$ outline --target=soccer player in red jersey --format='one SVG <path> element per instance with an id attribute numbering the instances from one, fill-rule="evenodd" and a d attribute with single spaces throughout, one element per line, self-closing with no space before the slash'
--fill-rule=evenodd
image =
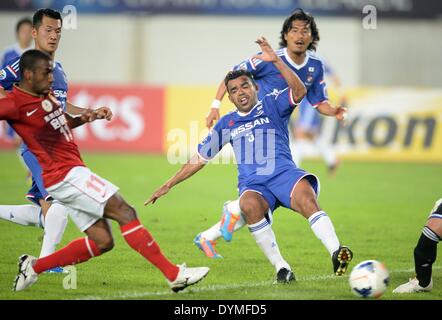
<path id="1" fill-rule="evenodd" d="M 54 252 L 61 240 L 68 221 L 68 213 L 65 207 L 59 203 L 52 203 L 52 197 L 44 187 L 41 175 L 42 169 L 35 156 L 23 142 L 20 147 L 20 153 L 22 158 L 32 175 L 32 185 L 26 194 L 26 198 L 33 204 L 17 205 L 0 205 L 0 218 L 9 221 L 26 226 L 36 226 L 45 229 L 39 257 L 46 256 Z M 53 94 L 67 112 L 74 115 L 83 113 L 86 109 L 74 105 L 67 99 L 68 93 L 68 84 L 66 75 L 60 62 L 55 60 L 55 55 L 61 39 L 63 20 L 60 12 L 47 8 L 42 8 L 35 12 L 32 19 L 32 35 L 34 39 L 35 48 L 49 55 L 53 63 L 53 80 L 51 89 Z M 14 83 L 20 81 L 19 63 L 20 57 L 16 58 L 8 62 L 0 72 L 0 97 L 6 96 L 6 91 L 11 91 Z M 112 120 L 112 111 L 107 107 L 101 107 L 100 114 L 106 114 L 106 120 Z M 58 267 L 47 271 L 51 273 L 65 272 L 62 268 Z"/>
<path id="2" fill-rule="evenodd" d="M 87 237 L 74 240 L 65 247 L 45 257 L 38 259 L 29 255 L 22 255 L 19 260 L 19 271 L 14 283 L 14 291 L 21 291 L 36 282 L 40 273 L 52 268 L 80 263 L 102 254 L 112 249 L 114 245 L 110 227 L 105 218 L 118 221 L 123 236 L 128 244 L 162 272 L 166 278 L 172 290 L 176 292 L 199 281 L 206 276 L 209 271 L 208 267 L 189 268 L 171 263 L 162 253 L 160 248 L 146 228 L 139 221 L 135 210 L 120 195 L 116 186 L 90 171 L 82 161 L 78 148 L 73 139 L 71 129 L 88 122 L 105 118 L 106 114 L 96 110 L 86 110 L 81 115 L 74 117 L 64 112 L 62 106 L 52 94 L 50 89 L 53 81 L 53 67 L 49 56 L 39 50 L 28 50 L 20 59 L 21 80 L 5 98 L 0 100 L 0 120 L 7 120 L 36 156 L 43 169 L 42 175 L 45 186 L 55 200 L 67 207 L 70 217 L 81 231 L 86 233 Z"/>

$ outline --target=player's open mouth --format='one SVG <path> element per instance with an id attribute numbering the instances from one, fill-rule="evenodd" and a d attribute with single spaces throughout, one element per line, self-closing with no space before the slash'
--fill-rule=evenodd
<path id="1" fill-rule="evenodd" d="M 297 41 L 296 40 L 295 45 L 299 46 L 303 46 L 304 44 L 304 42 L 302 41 Z"/>
<path id="2" fill-rule="evenodd" d="M 239 100 L 239 101 L 242 105 L 246 105 L 247 104 L 249 100 L 248 97 L 244 97 Z"/>

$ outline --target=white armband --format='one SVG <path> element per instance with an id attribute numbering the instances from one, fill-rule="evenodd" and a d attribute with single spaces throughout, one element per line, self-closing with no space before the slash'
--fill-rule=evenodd
<path id="1" fill-rule="evenodd" d="M 211 108 L 218 109 L 219 109 L 221 105 L 221 101 L 217 99 L 215 99 L 212 101 Z"/>

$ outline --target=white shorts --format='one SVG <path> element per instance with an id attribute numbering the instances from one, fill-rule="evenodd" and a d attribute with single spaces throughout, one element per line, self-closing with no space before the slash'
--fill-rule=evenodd
<path id="1" fill-rule="evenodd" d="M 106 180 L 93 173 L 90 169 L 86 167 L 79 166 L 71 169 L 64 179 L 64 180 L 46 189 L 56 201 L 58 201 L 67 207 L 70 217 L 82 232 L 86 230 L 98 220 L 103 218 L 104 210 L 107 201 L 111 197 L 118 191 L 118 187 Z"/>

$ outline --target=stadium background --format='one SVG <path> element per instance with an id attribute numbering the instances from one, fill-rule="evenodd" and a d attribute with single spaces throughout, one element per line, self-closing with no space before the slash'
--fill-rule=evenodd
<path id="1" fill-rule="evenodd" d="M 333 180 L 327 178 L 320 163 L 306 162 L 307 169 L 319 172 L 324 190 L 333 190 L 321 196 L 325 204 L 334 211 L 337 231 L 343 228 L 355 208 L 363 207 L 363 212 L 373 212 L 374 220 L 379 221 L 389 212 L 405 212 L 403 217 L 388 218 L 381 223 L 396 224 L 399 219 L 410 223 L 400 234 L 390 234 L 397 245 L 400 237 L 409 240 L 397 265 L 398 269 L 413 265 L 411 251 L 427 212 L 439 195 L 442 157 L 442 25 L 442 4 L 438 1 L 397 0 L 357 1 L 272 0 L 152 1 L 21 1 L 7 0 L 0 3 L 0 49 L 14 43 L 14 25 L 24 15 L 32 16 L 33 9 L 46 6 L 69 11 L 56 57 L 64 66 L 70 85 L 69 99 L 79 105 L 109 105 L 116 115 L 111 123 L 99 122 L 75 130 L 76 138 L 88 161 L 104 176 L 117 183 L 137 206 L 160 183 L 169 177 L 177 167 L 169 165 L 164 158 L 172 147 L 185 151 L 179 161 L 183 162 L 196 146 L 197 141 L 207 133 L 204 120 L 220 80 L 233 65 L 256 53 L 258 48 L 254 41 L 260 35 L 266 36 L 274 48 L 278 48 L 279 34 L 283 20 L 294 8 L 301 7 L 315 15 L 321 36 L 318 51 L 339 75 L 348 98 L 350 111 L 347 128 L 339 128 L 333 120 L 327 119 L 323 124 L 322 138 L 333 144 L 344 161 L 342 175 Z M 219 193 L 214 201 L 208 185 L 218 193 L 212 175 L 196 178 L 195 187 L 208 200 L 197 217 L 200 228 L 208 227 L 217 216 L 222 199 L 233 197 L 235 173 L 232 167 L 228 172 L 230 192 Z M 7 183 L 21 178 L 20 168 L 14 167 L 16 171 L 2 173 L 3 202 L 23 203 L 21 196 L 25 183 Z M 193 191 L 168 201 L 181 204 L 169 215 L 163 213 L 162 222 L 172 224 L 179 212 L 194 210 Z M 0 154 L 2 165 L 12 166 L 11 144 L 5 137 L 0 123 Z M 377 8 L 377 29 L 363 28 L 363 7 L 369 3 Z M 102 151 L 135 166 L 123 169 L 122 175 L 132 175 L 134 181 L 116 175 L 119 160 L 100 155 Z M 356 188 L 356 179 L 367 184 L 348 200 L 345 190 Z M 307 289 L 302 291 L 300 296 L 282 295 L 275 298 L 318 298 Z M 152 185 L 142 191 L 129 189 L 131 184 L 142 184 L 148 179 Z M 377 230 L 378 226 L 366 217 L 356 223 L 366 224 L 369 230 Z M 383 245 L 387 228 L 372 241 L 379 246 Z M 379 254 L 379 259 L 386 259 L 393 248 L 382 254 L 373 249 L 365 254 Z M 192 235 L 199 228 L 185 222 L 186 231 Z M 324 256 L 319 243 L 314 238 L 312 242 L 320 257 Z M 214 178 L 224 177 L 223 169 L 216 165 Z M 224 114 L 232 108 L 225 98 L 221 109 Z M 73 21 L 72 8 L 66 5 L 74 5 L 78 13 Z M 333 100 L 336 95 L 334 88 L 329 86 L 330 95 Z M 378 177 L 386 177 L 382 185 L 376 185 Z M 248 239 L 252 252 L 261 255 Z M 146 164 L 145 172 L 139 172 L 142 162 Z M 58 298 L 56 289 L 48 298 Z M 411 203 L 405 202 L 411 195 L 416 196 Z M 160 211 L 170 208 L 165 201 Z M 347 199 L 343 206 L 335 199 Z M 188 233 L 182 241 L 191 243 Z M 161 239 L 161 231 L 154 233 Z M 331 298 L 325 294 L 319 298 Z"/>
<path id="2" fill-rule="evenodd" d="M 20 3 L 37 8 L 43 4 L 65 10 L 65 27 L 56 57 L 63 64 L 71 86 L 69 98 L 80 105 L 110 105 L 116 113 L 116 119 L 111 124 L 97 123 L 77 131 L 77 137 L 83 149 L 164 153 L 175 141 L 167 134 L 175 128 L 190 134 L 191 126 L 198 126 L 198 136 L 204 136 L 204 119 L 217 86 L 230 67 L 258 51 L 254 41 L 259 35 L 265 35 L 276 49 L 283 19 L 291 9 L 302 5 L 316 15 L 321 38 L 318 51 L 337 73 L 345 87 L 351 109 L 347 129 L 337 129 L 334 120 L 324 125 L 324 138 L 336 145 L 337 151 L 347 158 L 381 160 L 442 161 L 442 135 L 438 124 L 442 118 L 441 72 L 442 38 L 441 4 L 436 1 L 368 1 L 377 8 L 376 30 L 363 28 L 363 20 L 369 13 L 363 14 L 364 1 L 245 1 L 192 1 L 140 2 L 138 7 L 129 1 L 16 1 L 16 10 Z M 13 25 L 26 12 L 2 12 L 0 22 L 2 33 L 0 47 L 5 47 L 14 42 Z M 221 109 L 225 112 L 232 109 L 226 101 Z"/>

